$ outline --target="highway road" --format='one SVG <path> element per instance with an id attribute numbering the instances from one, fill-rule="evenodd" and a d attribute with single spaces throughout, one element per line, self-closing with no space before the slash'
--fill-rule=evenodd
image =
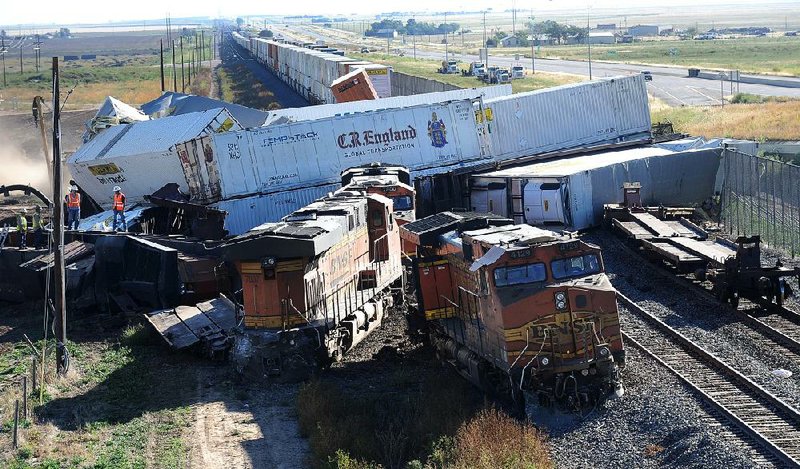
<path id="1" fill-rule="evenodd" d="M 730 82 L 726 81 L 721 85 L 720 81 L 702 78 L 690 78 L 686 68 L 600 62 L 592 61 L 592 78 L 609 77 L 641 73 L 644 69 L 650 71 L 653 79 L 647 83 L 650 94 L 673 106 L 690 105 L 719 105 L 723 94 L 727 99 L 732 95 Z M 573 74 L 589 77 L 588 62 L 583 61 L 548 59 L 535 59 L 536 71 Z M 734 91 L 765 96 L 780 96 L 800 98 L 800 87 L 794 88 L 763 84 L 733 83 Z M 297 26 L 287 28 L 279 28 L 284 35 L 311 38 L 328 42 L 342 42 L 342 37 L 326 37 L 317 31 Z M 489 66 L 509 67 L 518 64 L 530 69 L 532 60 L 526 57 L 516 62 L 513 57 L 503 56 L 492 57 L 490 49 Z M 426 51 L 417 46 L 416 57 L 429 59 L 444 60 L 444 53 L 439 51 Z M 466 63 L 479 60 L 477 56 L 466 54 L 453 53 L 449 56 Z M 412 56 L 413 49 L 405 46 L 402 50 L 406 57 Z M 800 83 L 800 79 L 795 78 L 788 80 Z"/>

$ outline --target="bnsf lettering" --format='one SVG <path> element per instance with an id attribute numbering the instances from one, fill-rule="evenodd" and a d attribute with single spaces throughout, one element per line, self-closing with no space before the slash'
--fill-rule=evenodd
<path id="1" fill-rule="evenodd" d="M 338 146 L 343 149 L 360 147 L 366 145 L 384 145 L 388 146 L 391 142 L 396 142 L 416 139 L 417 133 L 415 128 L 410 125 L 405 129 L 401 130 L 397 130 L 390 128 L 383 132 L 367 130 L 359 134 L 358 132 L 351 132 L 339 135 L 337 139 Z"/>

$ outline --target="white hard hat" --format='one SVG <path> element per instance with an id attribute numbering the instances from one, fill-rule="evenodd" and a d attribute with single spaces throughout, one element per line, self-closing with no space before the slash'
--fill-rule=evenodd
<path id="1" fill-rule="evenodd" d="M 114 186 L 113 189 L 114 193 L 115 192 L 121 191 L 121 190 L 120 186 Z"/>
<path id="2" fill-rule="evenodd" d="M 78 191 L 78 187 L 74 185 L 70 186 L 70 191 Z"/>
<path id="3" fill-rule="evenodd" d="M 21 213 L 24 214 L 22 215 L 27 214 L 27 209 L 23 208 L 21 211 Z"/>

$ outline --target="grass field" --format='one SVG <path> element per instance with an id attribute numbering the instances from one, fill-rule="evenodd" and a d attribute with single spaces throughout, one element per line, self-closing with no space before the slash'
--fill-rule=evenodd
<path id="1" fill-rule="evenodd" d="M 592 59 L 622 62 L 671 65 L 685 67 L 694 67 L 718 69 L 736 69 L 746 72 L 792 75 L 800 75 L 800 37 L 766 37 L 762 38 L 744 38 L 732 40 L 697 41 L 692 40 L 678 41 L 655 41 L 630 44 L 592 45 Z M 584 45 L 539 47 L 536 57 L 587 60 L 587 47 Z M 530 48 L 501 48 L 492 54 L 530 54 Z"/>
<path id="2" fill-rule="evenodd" d="M 72 360 L 70 374 L 59 380 L 54 377 L 52 352 L 47 357 L 47 385 L 43 391 L 41 404 L 38 390 L 33 390 L 29 382 L 29 417 L 20 424 L 20 446 L 16 451 L 11 448 L 10 441 L 13 401 L 22 397 L 18 383 L 20 376 L 30 373 L 31 354 L 21 337 L 23 332 L 34 338 L 41 337 L 41 307 L 29 306 L 3 308 L 3 342 L 0 347 L 0 370 L 4 379 L 0 384 L 0 466 L 17 469 L 37 467 L 54 468 L 136 468 L 153 467 L 176 468 L 186 466 L 188 450 L 184 437 L 191 419 L 190 401 L 182 397 L 195 384 L 195 373 L 183 357 L 165 355 L 162 344 L 152 339 L 139 318 L 129 322 L 118 316 L 108 316 L 87 322 L 81 317 L 73 318 L 75 331 L 69 346 Z M 97 329 L 104 330 L 108 337 L 102 340 L 92 336 Z"/>
<path id="3" fill-rule="evenodd" d="M 395 71 L 439 81 L 461 87 L 467 88 L 471 87 L 484 86 L 482 82 L 473 77 L 466 77 L 459 74 L 441 74 L 436 71 L 441 65 L 441 61 L 422 59 L 418 59 L 371 53 L 373 54 L 349 54 L 350 56 L 385 64 L 392 66 Z M 522 79 L 512 80 L 512 89 L 514 93 L 529 91 L 566 84 L 584 81 L 583 77 L 575 75 L 537 72 L 534 76 L 529 75 Z M 467 64 L 460 64 L 460 68 L 466 68 Z"/>
<path id="4" fill-rule="evenodd" d="M 64 109 L 96 108 L 110 95 L 133 105 L 138 105 L 158 97 L 161 91 L 159 60 L 159 39 L 163 36 L 153 33 L 95 34 L 78 35 L 71 39 L 53 39 L 44 41 L 39 72 L 35 68 L 31 40 L 27 40 L 23 48 L 22 74 L 18 57 L 18 48 L 12 49 L 6 59 L 6 87 L 0 81 L 0 111 L 28 111 L 33 97 L 40 94 L 49 102 L 52 86 L 51 56 L 60 56 L 62 98 L 73 88 Z M 172 51 L 165 48 L 165 77 L 168 90 L 172 88 Z M 64 55 L 96 54 L 98 58 L 91 60 L 64 61 Z M 190 46 L 194 42 L 187 37 L 184 46 L 184 62 L 188 63 L 192 58 Z M 179 52 L 175 57 L 178 64 L 175 69 L 178 89 L 182 89 L 180 66 L 181 57 Z M 192 87 L 198 91 L 209 89 L 210 79 L 205 79 L 207 85 Z M 205 41 L 210 44 L 211 39 L 208 34 Z"/>
<path id="5" fill-rule="evenodd" d="M 800 140 L 800 101 L 787 101 L 747 104 L 733 104 L 722 107 L 672 107 L 652 105 L 652 122 L 671 121 L 676 131 L 709 137 L 723 137 L 758 140 Z"/>

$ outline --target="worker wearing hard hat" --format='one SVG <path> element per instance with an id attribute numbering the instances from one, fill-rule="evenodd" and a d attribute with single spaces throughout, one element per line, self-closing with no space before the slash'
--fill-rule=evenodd
<path id="1" fill-rule="evenodd" d="M 41 208 L 38 204 L 35 208 L 34 213 L 32 217 L 32 222 L 31 226 L 34 232 L 34 247 L 39 250 L 43 245 L 44 238 L 43 233 L 43 226 L 41 214 Z"/>
<path id="2" fill-rule="evenodd" d="M 77 230 L 80 220 L 80 213 L 81 197 L 79 192 L 77 186 L 73 185 L 70 188 L 70 192 L 65 196 L 65 200 L 68 211 L 68 221 L 67 228 Z"/>
<path id="3" fill-rule="evenodd" d="M 26 218 L 27 210 L 23 209 L 17 213 L 17 229 L 19 236 L 19 249 L 26 249 L 27 225 L 27 220 Z"/>
<path id="4" fill-rule="evenodd" d="M 113 231 L 117 231 L 118 221 L 118 217 L 121 218 L 122 231 L 127 231 L 127 225 L 124 212 L 126 199 L 119 186 L 115 186 L 113 189 L 114 192 L 113 197 Z"/>

